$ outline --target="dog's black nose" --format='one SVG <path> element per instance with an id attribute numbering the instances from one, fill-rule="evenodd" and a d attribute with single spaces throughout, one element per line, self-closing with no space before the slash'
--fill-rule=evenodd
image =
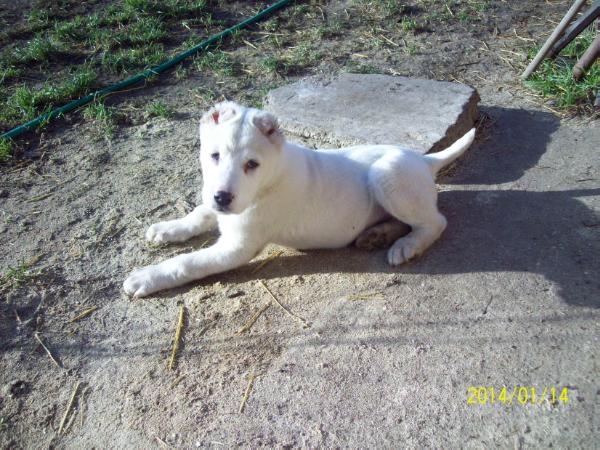
<path id="1" fill-rule="evenodd" d="M 214 199 L 217 205 L 224 207 L 230 205 L 233 199 L 233 195 L 229 192 L 223 191 L 219 191 L 214 195 Z"/>

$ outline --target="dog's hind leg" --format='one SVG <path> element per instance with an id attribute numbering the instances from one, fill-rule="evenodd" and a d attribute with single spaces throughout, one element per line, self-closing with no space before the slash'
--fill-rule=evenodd
<path id="1" fill-rule="evenodd" d="M 374 163 L 369 172 L 369 183 L 376 200 L 387 212 L 400 221 L 410 226 L 412 230 L 407 235 L 396 240 L 388 252 L 388 262 L 392 265 L 399 265 L 419 255 L 438 239 L 446 226 L 447 222 L 444 216 L 438 211 L 436 186 L 431 171 L 420 155 L 414 154 L 399 153 L 387 155 Z"/>
<path id="2" fill-rule="evenodd" d="M 216 228 L 217 224 L 216 216 L 214 212 L 203 205 L 199 205 L 190 213 L 184 217 L 179 219 L 161 222 L 156 223 L 150 226 L 146 233 L 146 240 L 156 243 L 177 242 L 182 242 L 207 231 Z"/>
<path id="3" fill-rule="evenodd" d="M 381 222 L 363 231 L 357 238 L 355 242 L 356 247 L 363 250 L 370 250 L 388 248 L 399 238 L 406 235 L 411 231 L 411 227 L 395 219 L 392 219 L 387 221 Z"/>

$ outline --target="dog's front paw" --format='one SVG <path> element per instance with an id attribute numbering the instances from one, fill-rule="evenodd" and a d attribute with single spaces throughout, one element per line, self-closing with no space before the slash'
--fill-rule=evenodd
<path id="1" fill-rule="evenodd" d="M 136 298 L 143 297 L 163 289 L 170 287 L 171 284 L 169 278 L 158 265 L 152 265 L 133 271 L 124 282 L 123 287 L 127 294 Z"/>
<path id="2" fill-rule="evenodd" d="M 146 232 L 146 240 L 155 243 L 162 243 L 183 241 L 189 238 L 189 233 L 186 233 L 186 229 L 177 223 L 177 221 L 166 222 L 161 222 L 151 225 Z"/>

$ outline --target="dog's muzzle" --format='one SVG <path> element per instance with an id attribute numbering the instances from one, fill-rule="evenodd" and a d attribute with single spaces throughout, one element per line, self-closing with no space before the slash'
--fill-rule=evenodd
<path id="1" fill-rule="evenodd" d="M 217 207 L 216 209 L 222 212 L 228 211 L 229 207 L 233 200 L 234 196 L 230 192 L 222 191 L 218 191 L 214 196 L 214 201 Z"/>

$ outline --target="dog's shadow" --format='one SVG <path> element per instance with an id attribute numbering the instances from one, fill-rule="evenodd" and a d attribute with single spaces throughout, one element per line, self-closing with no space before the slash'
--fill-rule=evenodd
<path id="1" fill-rule="evenodd" d="M 530 190 L 518 182 L 526 171 L 538 163 L 559 123 L 556 117 L 548 113 L 498 108 L 482 108 L 482 112 L 494 120 L 483 141 L 479 141 L 453 170 L 453 174 L 442 179 L 441 184 L 452 185 L 452 190 L 440 192 L 439 207 L 449 220 L 449 226 L 440 240 L 419 259 L 398 268 L 389 268 L 383 251 L 369 253 L 353 248 L 330 251 L 314 251 L 281 257 L 256 273 L 258 261 L 226 274 L 221 274 L 196 283 L 202 285 L 222 279 L 232 282 L 244 282 L 258 278 L 274 278 L 313 273 L 378 272 L 394 272 L 402 274 L 444 274 L 516 271 L 540 274 L 558 285 L 559 294 L 568 304 L 600 307 L 599 283 L 600 263 L 600 243 L 598 237 L 599 217 L 579 199 L 600 194 L 600 188 Z M 455 190 L 458 184 L 479 185 L 477 190 Z M 515 182 L 508 190 L 489 185 Z M 547 170 L 563 170 L 557 166 Z M 578 151 L 573 147 L 564 151 Z"/>

